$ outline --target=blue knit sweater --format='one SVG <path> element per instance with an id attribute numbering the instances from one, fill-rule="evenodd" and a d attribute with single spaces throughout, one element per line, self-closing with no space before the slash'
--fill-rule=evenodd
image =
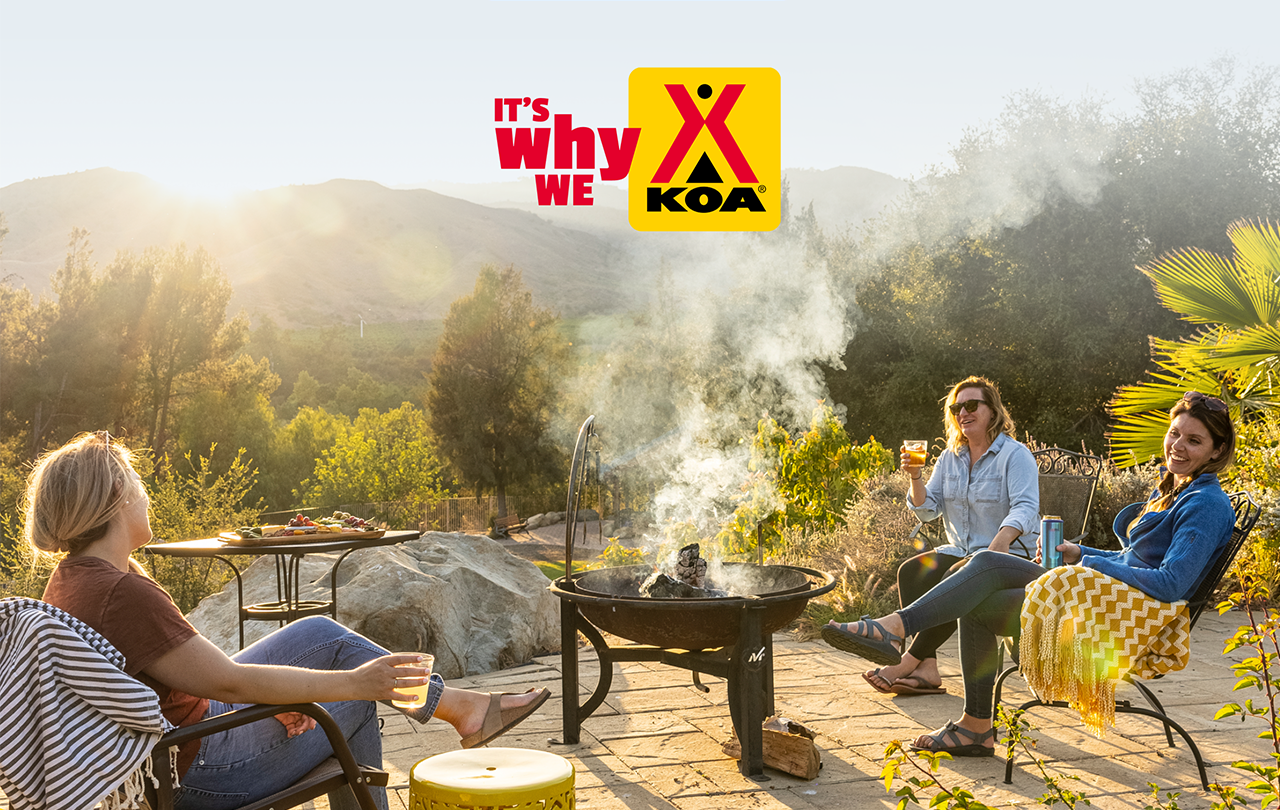
<path id="1" fill-rule="evenodd" d="M 1208 568 L 1228 542 L 1234 525 L 1234 513 L 1229 499 L 1220 486 L 1216 474 L 1206 473 L 1199 476 L 1177 497 L 1171 507 L 1163 511 L 1146 513 L 1130 532 L 1128 526 L 1145 505 L 1139 502 L 1125 507 L 1116 517 L 1112 528 L 1125 547 L 1118 551 L 1107 551 L 1081 546 L 1082 556 L 1081 564 L 1129 584 L 1162 602 L 1171 602 L 1189 598 L 1198 587 Z"/>

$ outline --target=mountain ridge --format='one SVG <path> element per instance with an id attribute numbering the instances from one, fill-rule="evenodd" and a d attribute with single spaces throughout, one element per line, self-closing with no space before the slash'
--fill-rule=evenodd
<path id="1" fill-rule="evenodd" d="M 622 190 L 602 188 L 601 204 L 585 210 L 539 208 L 532 196 L 528 205 L 486 205 L 423 188 L 389 188 L 373 181 L 344 179 L 241 193 L 221 202 L 188 197 L 138 173 L 100 168 L 64 175 L 20 181 L 0 189 L 0 207 L 9 229 L 0 253 L 0 277 L 38 293 L 48 292 L 50 276 L 63 263 L 72 228 L 86 228 L 96 264 L 106 266 L 119 251 L 185 243 L 191 250 L 201 245 L 217 258 L 233 288 L 230 312 L 243 310 L 255 320 L 268 314 L 280 325 L 305 326 L 380 320 L 422 320 L 443 317 L 453 300 L 470 293 L 482 264 L 515 265 L 538 302 L 568 316 L 617 312 L 631 308 L 644 296 L 654 254 L 679 250 L 698 236 L 638 234 L 627 227 Z M 860 218 L 882 206 L 902 182 L 869 170 L 856 170 L 882 178 L 870 193 L 858 193 L 863 184 L 836 170 L 797 170 L 795 186 L 815 192 L 815 212 L 840 209 Z M 792 211 L 799 211 L 805 197 L 793 195 Z"/>

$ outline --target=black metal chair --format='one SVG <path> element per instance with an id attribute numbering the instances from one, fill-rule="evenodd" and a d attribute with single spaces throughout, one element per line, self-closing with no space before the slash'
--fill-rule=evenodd
<path id="1" fill-rule="evenodd" d="M 1261 513 L 1260 507 L 1243 491 L 1230 496 L 1236 519 L 1231 538 L 1188 602 L 1189 619 L 1192 629 L 1210 602 L 1222 579 L 1234 561 Z M 1159 720 L 1163 725 L 1169 747 L 1175 747 L 1172 732 L 1177 731 L 1187 744 L 1195 759 L 1203 787 L 1208 792 L 1208 780 L 1202 757 L 1192 738 L 1183 727 L 1169 717 L 1161 703 L 1146 685 L 1127 674 L 1122 679 L 1133 685 L 1151 707 L 1134 706 L 1127 700 L 1116 700 L 1115 712 L 1143 715 Z M 1004 682 L 1010 675 L 1021 670 L 1016 662 L 998 675 L 994 691 L 994 705 L 999 706 Z M 1050 706 L 1058 708 L 1069 708 L 1065 701 L 1043 701 L 1038 696 L 1018 707 L 1019 712 L 1039 706 Z M 1005 784 L 1011 783 L 1014 763 L 1014 752 L 1010 751 L 1006 763 Z"/>
<path id="2" fill-rule="evenodd" d="M 1059 516 L 1063 521 L 1063 535 L 1068 542 L 1079 543 L 1085 538 L 1089 513 L 1104 461 L 1098 456 L 1052 447 L 1033 452 L 1039 471 L 1040 514 Z"/>
<path id="3" fill-rule="evenodd" d="M 152 784 L 147 787 L 147 798 L 152 810 L 173 810 L 174 792 L 169 750 L 186 742 L 235 727 L 269 719 L 284 712 L 298 712 L 312 716 L 327 736 L 335 754 L 289 788 L 241 808 L 245 810 L 283 809 L 296 807 L 346 785 L 350 787 L 363 810 L 377 810 L 369 786 L 387 786 L 388 773 L 376 767 L 359 765 L 354 758 L 336 722 L 323 707 L 315 703 L 282 705 L 256 705 L 215 716 L 165 734 L 153 748 L 152 766 L 159 788 Z"/>

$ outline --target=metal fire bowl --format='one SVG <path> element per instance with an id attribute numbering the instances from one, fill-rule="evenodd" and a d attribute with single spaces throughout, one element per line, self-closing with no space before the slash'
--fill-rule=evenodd
<path id="1" fill-rule="evenodd" d="M 737 643 L 742 610 L 763 606 L 762 624 L 765 633 L 771 633 L 786 626 L 800 615 L 809 599 L 829 592 L 835 585 L 834 576 L 811 569 L 785 565 L 760 565 L 748 563 L 725 563 L 724 570 L 743 584 L 750 595 L 709 598 L 665 599 L 642 596 L 638 586 L 654 571 L 651 566 L 641 565 L 593 570 L 575 574 L 568 583 L 564 577 L 557 580 L 549 587 L 558 598 L 574 603 L 585 618 L 599 629 L 633 642 L 663 648 L 695 651 L 723 647 Z"/>

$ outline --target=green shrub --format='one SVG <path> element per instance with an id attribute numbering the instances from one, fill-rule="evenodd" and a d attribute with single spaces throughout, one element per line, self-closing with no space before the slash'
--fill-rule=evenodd
<path id="1" fill-rule="evenodd" d="M 757 527 L 763 526 L 762 534 L 767 550 L 786 543 L 782 538 L 790 530 L 833 530 L 840 524 L 845 508 L 858 498 L 861 484 L 870 477 L 893 469 L 893 454 L 872 438 L 860 446 L 852 441 L 830 407 L 823 403 L 813 413 L 809 430 L 793 438 L 774 420 L 767 416 L 760 420 L 752 448 L 751 477 L 744 485 L 735 513 L 723 526 L 717 538 L 727 553 L 752 553 L 757 547 Z"/>
<path id="2" fill-rule="evenodd" d="M 1265 592 L 1268 602 L 1274 605 L 1276 592 L 1280 585 L 1280 411 L 1269 410 L 1259 418 L 1239 426 L 1236 461 L 1223 475 L 1223 485 L 1228 491 L 1248 490 L 1261 507 L 1262 514 L 1236 564 L 1236 571 L 1249 575 L 1257 584 L 1254 591 Z"/>
<path id="3" fill-rule="evenodd" d="M 159 468 L 149 489 L 151 500 L 151 525 L 157 542 L 176 541 L 214 536 L 220 531 L 256 522 L 262 502 L 247 505 L 243 503 L 255 483 L 256 471 L 248 466 L 242 450 L 237 453 L 225 474 L 213 475 L 210 460 L 216 450 L 215 445 L 210 447 L 210 456 L 192 462 L 189 452 L 184 458 L 188 470 L 180 471 L 168 464 Z M 156 557 L 143 554 L 139 556 L 158 582 L 168 591 L 181 611 L 188 614 L 205 597 L 220 590 L 233 574 L 225 564 L 212 559 L 192 560 Z"/>

